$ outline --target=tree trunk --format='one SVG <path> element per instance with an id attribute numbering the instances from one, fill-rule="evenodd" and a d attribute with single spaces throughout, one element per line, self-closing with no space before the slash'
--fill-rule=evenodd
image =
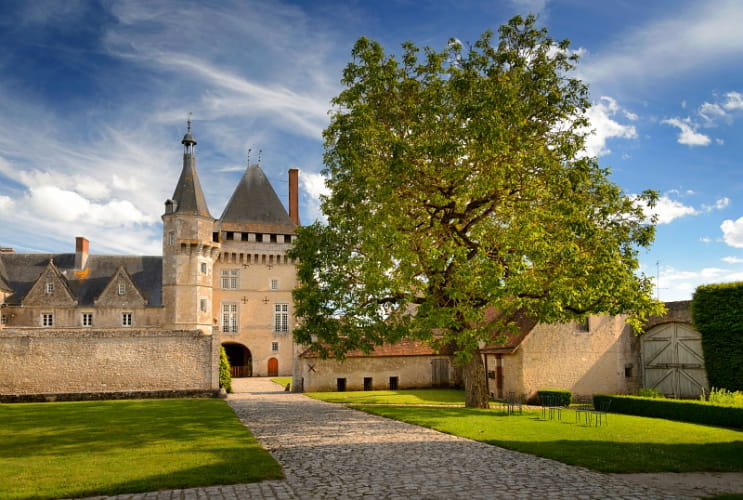
<path id="1" fill-rule="evenodd" d="M 465 406 L 473 408 L 489 408 L 489 395 L 487 389 L 485 375 L 486 377 L 482 356 L 479 351 L 472 354 L 471 360 L 462 366 L 462 372 L 465 389 Z"/>

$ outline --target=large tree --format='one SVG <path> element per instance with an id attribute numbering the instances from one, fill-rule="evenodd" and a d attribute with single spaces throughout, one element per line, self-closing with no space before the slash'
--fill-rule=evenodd
<path id="1" fill-rule="evenodd" d="M 500 28 L 497 45 L 489 31 L 469 47 L 452 39 L 442 52 L 405 43 L 400 58 L 386 54 L 380 44 L 363 37 L 356 42 L 342 79 L 344 90 L 334 99 L 330 125 L 325 131 L 325 172 L 330 193 L 321 203 L 328 222 L 301 228 L 292 256 L 298 259 L 300 285 L 294 295 L 300 326 L 294 330 L 296 341 L 310 345 L 322 355 L 341 357 L 350 349 L 369 350 L 382 343 L 412 338 L 453 347 L 465 381 L 467 406 L 488 407 L 488 397 L 480 348 L 501 338 L 521 315 L 540 322 L 577 320 L 593 313 L 629 313 L 636 324 L 649 314 L 659 313 L 662 306 L 652 299 L 652 281 L 637 274 L 639 248 L 648 246 L 654 238 L 654 226 L 645 219 L 641 205 L 652 205 L 658 196 L 650 190 L 632 199 L 608 179 L 609 171 L 583 152 L 588 123 L 584 117 L 589 104 L 587 86 L 569 75 L 577 58 L 569 53 L 567 40 L 556 44 L 532 17 L 516 17 Z"/>

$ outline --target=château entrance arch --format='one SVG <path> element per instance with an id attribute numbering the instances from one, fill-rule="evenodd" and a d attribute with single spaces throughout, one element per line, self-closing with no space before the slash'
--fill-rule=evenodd
<path id="1" fill-rule="evenodd" d="M 222 344 L 228 357 L 231 369 L 231 376 L 236 378 L 243 377 L 249 377 L 253 375 L 252 364 L 252 356 L 250 350 L 242 344 L 229 342 Z"/>

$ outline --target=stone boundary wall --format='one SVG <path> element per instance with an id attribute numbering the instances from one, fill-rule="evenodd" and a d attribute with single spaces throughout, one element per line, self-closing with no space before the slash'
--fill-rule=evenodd
<path id="1" fill-rule="evenodd" d="M 99 330 L 87 328 L 55 329 L 21 328 L 6 328 L 0 331 L 0 398 L 7 401 L 23 400 L 116 399 L 128 394 L 134 397 L 160 397 L 169 394 L 216 394 L 218 390 L 219 335 L 204 335 L 198 331 L 182 331 L 128 328 Z"/>

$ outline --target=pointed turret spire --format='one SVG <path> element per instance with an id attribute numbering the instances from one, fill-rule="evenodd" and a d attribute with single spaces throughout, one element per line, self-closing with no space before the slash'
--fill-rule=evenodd
<path id="1" fill-rule="evenodd" d="M 175 203 L 174 209 L 174 213 L 197 215 L 212 218 L 207 205 L 199 180 L 195 164 L 195 147 L 197 143 L 191 132 L 191 120 L 189 115 L 187 126 L 187 132 L 181 141 L 184 146 L 183 167 L 180 177 L 172 198 Z"/>

